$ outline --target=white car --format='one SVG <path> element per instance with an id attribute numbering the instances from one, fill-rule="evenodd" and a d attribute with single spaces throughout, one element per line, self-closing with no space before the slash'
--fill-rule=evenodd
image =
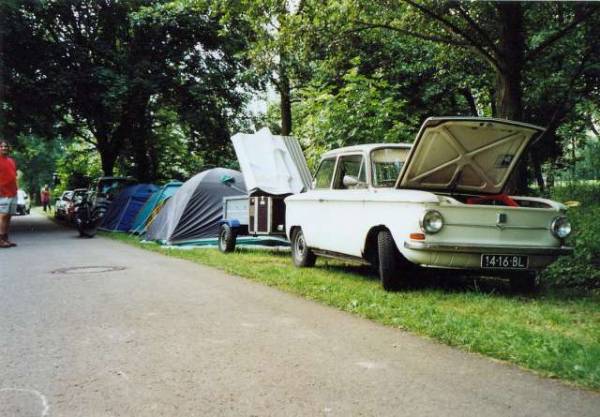
<path id="1" fill-rule="evenodd" d="M 509 196 L 503 193 L 508 180 L 525 149 L 544 130 L 536 126 L 504 120 L 484 118 L 428 118 L 420 129 L 414 144 L 375 144 L 352 146 L 330 151 L 323 156 L 315 176 L 312 190 L 286 198 L 286 233 L 291 242 L 293 260 L 297 267 L 313 266 L 317 255 L 350 258 L 370 263 L 377 268 L 383 287 L 388 290 L 403 288 L 415 270 L 414 266 L 475 271 L 482 274 L 508 277 L 515 288 L 532 289 L 536 281 L 536 273 L 562 255 L 572 253 L 572 248 L 565 246 L 564 240 L 571 233 L 571 226 L 565 215 L 566 207 L 559 203 L 541 198 Z"/>
<path id="2" fill-rule="evenodd" d="M 67 215 L 67 208 L 68 204 L 72 201 L 73 195 L 73 190 L 65 190 L 61 195 L 56 201 L 55 206 L 55 219 L 64 219 Z"/>
<path id="3" fill-rule="evenodd" d="M 17 214 L 21 215 L 25 215 L 30 214 L 31 204 L 29 195 L 24 190 L 20 189 L 18 189 L 17 194 Z"/>

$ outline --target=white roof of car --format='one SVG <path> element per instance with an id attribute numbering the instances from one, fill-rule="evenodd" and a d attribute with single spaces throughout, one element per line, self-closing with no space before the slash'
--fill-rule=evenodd
<path id="1" fill-rule="evenodd" d="M 410 149 L 413 145 L 409 143 L 377 143 L 375 144 L 366 144 L 349 146 L 335 149 L 329 151 L 322 155 L 322 159 L 328 158 L 336 156 L 340 154 L 355 153 L 368 153 L 375 149 L 385 147 L 392 147 L 406 149 Z"/>

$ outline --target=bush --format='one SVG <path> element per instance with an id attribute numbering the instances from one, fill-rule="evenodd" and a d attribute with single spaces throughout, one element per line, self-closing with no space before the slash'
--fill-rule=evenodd
<path id="1" fill-rule="evenodd" d="M 573 226 L 573 232 L 567 241 L 568 245 L 574 246 L 575 250 L 573 256 L 563 257 L 549 267 L 542 275 L 542 282 L 549 287 L 560 288 L 579 288 L 587 290 L 600 290 L 600 185 L 594 184 L 573 184 L 555 188 L 549 197 L 560 202 L 576 201 L 581 204 L 577 207 L 572 207 L 568 210 L 567 214 Z"/>

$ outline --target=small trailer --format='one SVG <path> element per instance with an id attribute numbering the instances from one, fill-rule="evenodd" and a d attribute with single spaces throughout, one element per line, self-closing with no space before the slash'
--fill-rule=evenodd
<path id="1" fill-rule="evenodd" d="M 285 198 L 291 195 L 306 191 L 311 188 L 312 178 L 300 146 L 295 138 L 272 135 L 268 129 L 263 129 L 255 134 L 235 134 L 232 140 L 248 192 L 248 196 L 227 197 L 223 199 L 223 218 L 219 234 L 219 249 L 223 252 L 230 252 L 235 249 L 237 237 L 249 236 L 258 238 L 253 243 L 265 245 L 290 245 L 286 238 L 285 219 Z"/>

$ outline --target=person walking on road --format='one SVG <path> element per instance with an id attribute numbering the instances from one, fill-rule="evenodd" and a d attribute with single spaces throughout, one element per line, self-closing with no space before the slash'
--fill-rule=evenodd
<path id="1" fill-rule="evenodd" d="M 43 207 L 43 211 L 46 212 L 47 210 L 49 211 L 51 210 L 50 201 L 50 191 L 48 186 L 47 184 L 41 189 L 40 194 L 40 200 Z"/>
<path id="2" fill-rule="evenodd" d="M 6 140 L 0 138 L 0 248 L 9 248 L 17 245 L 9 240 L 9 231 L 11 216 L 16 213 L 17 201 L 17 175 L 16 164 L 14 160 L 8 156 L 10 150 L 10 146 Z"/>

